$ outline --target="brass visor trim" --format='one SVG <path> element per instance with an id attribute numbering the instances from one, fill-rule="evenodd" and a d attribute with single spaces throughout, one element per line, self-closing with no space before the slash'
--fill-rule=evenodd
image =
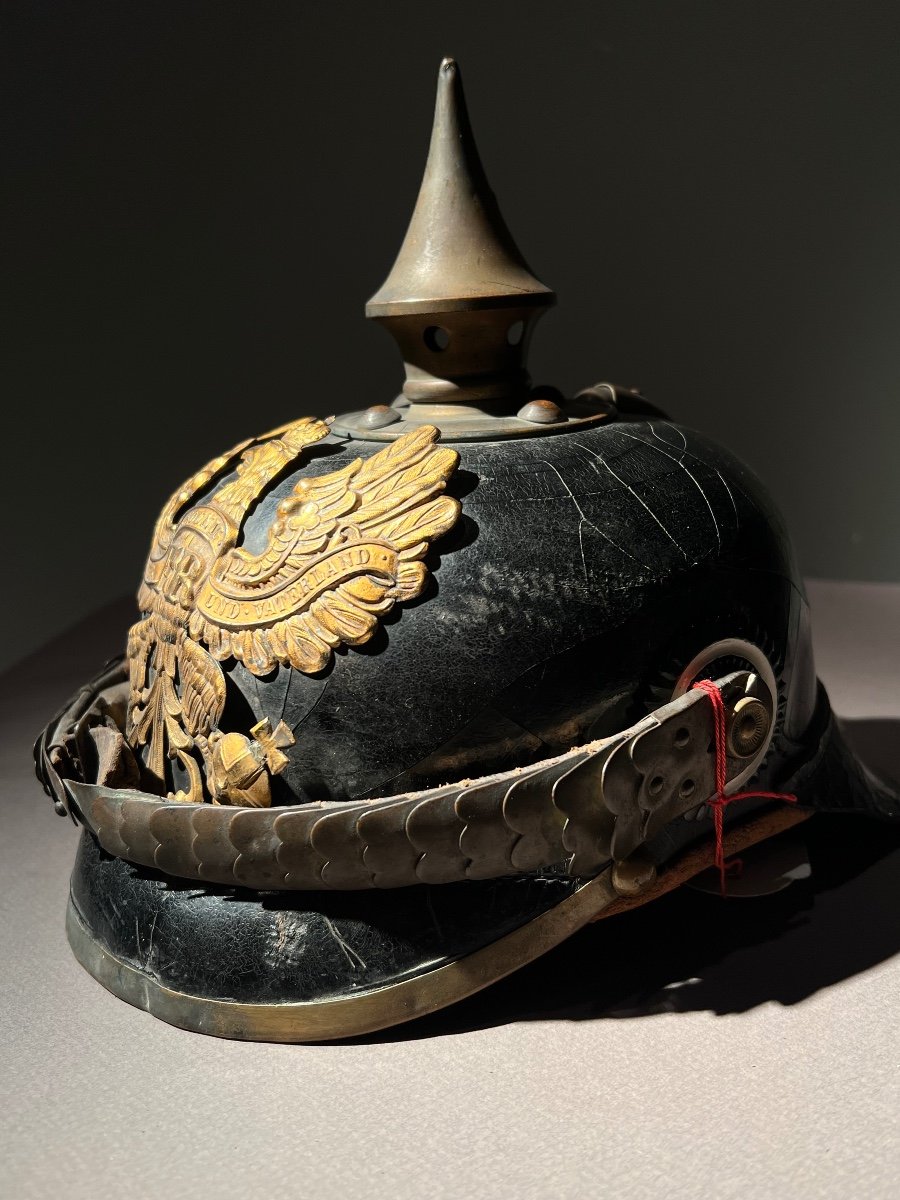
<path id="1" fill-rule="evenodd" d="M 189 1031 L 233 1039 L 282 1043 L 321 1042 L 370 1034 L 439 1010 L 471 995 L 533 961 L 591 922 L 625 912 L 665 895 L 712 865 L 713 852 L 708 840 L 689 849 L 636 896 L 621 897 L 613 885 L 610 867 L 550 910 L 473 954 L 417 977 L 343 999 L 276 1004 L 250 1004 L 194 996 L 171 989 L 107 951 L 86 928 L 71 896 L 67 910 L 66 927 L 69 944 L 81 965 L 112 994 L 166 1022 Z M 780 808 L 753 817 L 726 834 L 725 851 L 730 857 L 811 817 L 809 810 Z"/>
<path id="2" fill-rule="evenodd" d="M 547 952 L 593 919 L 618 899 L 607 869 L 558 905 L 486 947 L 423 975 L 347 998 L 279 1004 L 251 1004 L 200 997 L 173 990 L 115 956 L 98 943 L 87 928 L 70 896 L 65 927 L 73 954 L 87 971 L 112 994 L 168 1023 L 190 1031 L 231 1039 L 286 1043 L 326 1041 L 368 1034 L 417 1018 L 459 1001 L 508 975 Z"/>

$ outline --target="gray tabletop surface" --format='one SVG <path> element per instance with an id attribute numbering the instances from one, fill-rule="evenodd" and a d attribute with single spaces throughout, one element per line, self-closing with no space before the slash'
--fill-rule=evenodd
<path id="1" fill-rule="evenodd" d="M 539 963 L 456 1008 L 395 1033 L 346 1044 L 296 1047 L 219 1041 L 174 1029 L 110 996 L 74 962 L 64 938 L 63 917 L 76 830 L 55 816 L 30 772 L 30 740 L 59 703 L 121 644 L 131 606 L 118 601 L 7 673 L 2 687 L 2 945 L 0 1193 L 3 1197 L 192 1197 L 603 1197 L 766 1197 L 891 1197 L 898 1195 L 898 997 L 900 993 L 897 832 L 853 820 L 843 843 L 833 839 L 812 882 L 765 899 L 723 901 L 684 889 L 639 911 L 589 928 Z M 819 672 L 859 749 L 900 777 L 900 585 L 812 582 L 810 588 Z"/>

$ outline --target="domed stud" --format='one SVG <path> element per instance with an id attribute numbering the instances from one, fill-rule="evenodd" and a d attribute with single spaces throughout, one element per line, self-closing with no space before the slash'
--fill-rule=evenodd
<path id="1" fill-rule="evenodd" d="M 613 864 L 611 880 L 614 889 L 621 898 L 633 898 L 639 896 L 656 882 L 657 870 L 653 863 L 639 854 L 635 854 L 629 858 Z"/>
<path id="2" fill-rule="evenodd" d="M 564 413 L 556 403 L 549 399 L 534 399 L 525 404 L 517 413 L 519 419 L 536 424 L 551 424 L 567 420 Z"/>
<path id="3" fill-rule="evenodd" d="M 734 757 L 744 759 L 753 757 L 763 746 L 769 731 L 770 721 L 767 709 L 757 698 L 746 696 L 738 701 L 734 708 L 728 731 L 728 751 Z"/>
<path id="4" fill-rule="evenodd" d="M 401 413 L 385 404 L 371 406 L 362 414 L 361 423 L 367 429 L 379 429 L 395 423 L 401 419 Z"/>

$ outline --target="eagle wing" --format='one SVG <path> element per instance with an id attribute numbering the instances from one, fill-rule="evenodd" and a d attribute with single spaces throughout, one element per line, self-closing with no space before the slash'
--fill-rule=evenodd
<path id="1" fill-rule="evenodd" d="M 208 734 L 212 728 L 217 728 L 223 712 L 226 698 L 226 685 L 221 666 L 199 645 L 190 638 L 184 637 L 179 648 L 179 676 L 181 683 L 181 703 L 184 727 L 192 737 Z"/>
<path id="2" fill-rule="evenodd" d="M 397 603 L 420 595 L 428 574 L 423 560 L 431 542 L 451 528 L 460 513 L 460 503 L 442 493 L 459 460 L 456 451 L 435 445 L 439 433 L 432 426 L 421 426 L 364 460 L 359 459 L 328 475 L 301 480 L 279 507 L 262 552 L 254 556 L 240 547 L 226 552 L 215 564 L 190 616 L 189 635 L 207 645 L 215 658 L 236 657 L 255 675 L 266 675 L 280 663 L 310 674 L 325 668 L 338 644 L 359 645 L 373 637 L 379 619 Z"/>
<path id="3" fill-rule="evenodd" d="M 176 532 L 178 516 L 194 497 L 212 481 L 221 476 L 237 462 L 242 454 L 253 444 L 254 439 L 248 439 L 239 443 L 223 454 L 216 457 L 197 472 L 169 497 L 156 522 L 143 580 L 138 599 L 142 610 L 146 611 L 152 606 L 152 595 L 161 574 L 166 555 Z"/>

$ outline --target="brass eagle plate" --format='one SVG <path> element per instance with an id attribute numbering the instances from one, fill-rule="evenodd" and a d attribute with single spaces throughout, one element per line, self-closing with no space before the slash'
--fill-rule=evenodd
<path id="1" fill-rule="evenodd" d="M 253 555 L 238 544 L 246 515 L 271 482 L 330 431 L 326 422 L 306 417 L 214 459 L 169 499 L 157 522 L 138 598 L 143 616 L 129 631 L 127 655 L 131 679 L 127 738 L 136 751 L 145 748 L 144 767 L 162 793 L 167 789 L 166 759 L 179 760 L 188 775 L 188 788 L 168 795 L 174 800 L 267 806 L 270 802 L 268 777 L 284 768 L 292 734 L 282 723 L 275 731 L 263 720 L 246 735 L 218 730 L 226 699 L 226 680 L 220 663 L 236 658 L 255 676 L 265 676 L 281 665 L 309 674 L 327 668 L 337 645 L 361 645 L 374 635 L 380 618 L 396 604 L 420 595 L 428 575 L 423 560 L 432 541 L 453 527 L 461 507 L 442 492 L 459 459 L 456 451 L 435 445 L 439 431 L 422 425 L 366 459 L 358 459 L 331 473 L 302 479 L 279 504 L 262 552 Z M 233 471 L 232 477 L 195 507 L 188 507 L 193 498 Z"/>

